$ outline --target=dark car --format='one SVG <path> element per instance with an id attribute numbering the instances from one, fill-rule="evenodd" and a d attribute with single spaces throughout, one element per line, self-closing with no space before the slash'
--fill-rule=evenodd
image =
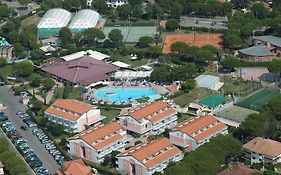
<path id="1" fill-rule="evenodd" d="M 26 131 L 29 129 L 29 128 L 23 125 L 19 128 Z"/>

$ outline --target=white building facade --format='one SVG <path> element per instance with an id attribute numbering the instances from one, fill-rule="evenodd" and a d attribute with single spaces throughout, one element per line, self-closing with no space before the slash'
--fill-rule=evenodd
<path id="1" fill-rule="evenodd" d="M 118 121 L 123 128 L 127 130 L 141 135 L 146 134 L 150 135 L 155 135 L 160 134 L 165 131 L 166 128 L 172 128 L 177 125 L 177 114 L 176 110 L 169 106 L 163 101 L 156 101 L 158 102 L 153 102 L 143 106 L 136 108 L 132 110 L 127 113 L 123 114 L 118 117 Z"/>
<path id="2" fill-rule="evenodd" d="M 90 129 L 80 134 L 75 136 L 68 139 L 69 145 L 69 153 L 78 157 L 86 159 L 96 163 L 100 163 L 103 162 L 105 156 L 109 154 L 113 151 L 121 151 L 119 152 L 125 151 L 124 147 L 126 142 L 128 141 L 128 138 L 126 132 L 118 123 L 114 122 L 109 124 Z"/>
<path id="3" fill-rule="evenodd" d="M 64 126 L 68 132 L 80 132 L 88 128 L 89 127 L 98 123 L 103 119 L 106 117 L 101 116 L 100 111 L 101 110 L 96 108 L 96 107 L 86 103 L 71 99 L 60 99 L 56 101 L 50 106 L 50 107 L 45 110 L 45 117 L 47 117 L 49 121 L 59 124 Z"/>
<path id="4" fill-rule="evenodd" d="M 187 151 L 192 151 L 209 141 L 212 138 L 217 136 L 218 135 L 222 134 L 224 135 L 228 133 L 228 126 L 218 120 L 214 117 L 209 115 L 209 116 L 194 117 L 179 124 L 169 133 L 170 137 L 169 136 L 170 140 L 173 144 L 183 148 Z"/>
<path id="5" fill-rule="evenodd" d="M 163 173 L 164 169 L 171 163 L 181 161 L 184 155 L 178 148 L 171 144 L 167 138 L 160 138 L 149 143 L 137 146 L 117 156 L 118 162 L 118 170 L 122 175 L 122 173 L 132 175 L 151 175 L 157 172 Z"/>

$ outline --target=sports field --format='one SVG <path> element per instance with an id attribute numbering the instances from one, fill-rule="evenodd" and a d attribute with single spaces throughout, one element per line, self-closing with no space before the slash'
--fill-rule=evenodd
<path id="1" fill-rule="evenodd" d="M 163 48 L 162 52 L 165 54 L 171 53 L 171 52 L 170 48 L 172 44 L 178 41 L 184 42 L 189 45 L 200 47 L 207 45 L 211 45 L 217 48 L 221 48 L 222 47 L 221 42 L 222 44 L 222 34 L 206 34 L 208 33 L 202 34 L 197 33 L 195 34 L 187 34 L 171 35 L 167 35 L 165 38 L 164 45 L 163 43 Z"/>
<path id="2" fill-rule="evenodd" d="M 247 97 L 243 99 L 237 103 L 235 104 L 238 106 L 243 107 L 245 108 L 254 110 L 259 111 L 262 107 L 275 98 L 279 96 L 281 96 L 281 93 L 273 91 L 274 90 L 266 89 L 262 89 Z"/>
<path id="3" fill-rule="evenodd" d="M 216 116 L 230 120 L 235 121 L 240 123 L 246 119 L 248 115 L 255 113 L 257 113 L 259 112 L 249 109 L 234 105 L 224 110 L 214 114 L 216 115 Z"/>
<path id="4" fill-rule="evenodd" d="M 123 27 L 119 26 L 121 27 L 104 27 L 103 31 L 106 36 L 114 29 L 116 29 L 120 30 L 123 36 L 123 42 L 128 43 L 137 43 L 140 37 L 145 36 L 150 36 L 154 38 L 156 34 L 157 30 L 157 26 L 121 26 Z"/>

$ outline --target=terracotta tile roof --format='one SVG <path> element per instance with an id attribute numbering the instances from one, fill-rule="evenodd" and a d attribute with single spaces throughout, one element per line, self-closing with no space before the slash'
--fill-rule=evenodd
<path id="1" fill-rule="evenodd" d="M 169 92 L 174 93 L 178 91 L 179 90 L 179 86 L 177 85 L 170 85 L 165 88 L 169 91 Z"/>
<path id="2" fill-rule="evenodd" d="M 117 134 L 115 135 L 110 137 L 105 140 L 98 143 L 94 145 L 93 145 L 96 149 L 100 149 L 106 146 L 119 140 L 123 138 L 123 136 L 119 134 Z"/>
<path id="3" fill-rule="evenodd" d="M 176 110 L 172 108 L 168 108 L 168 109 L 158 114 L 151 117 L 152 118 L 146 117 L 146 118 L 152 122 L 155 122 L 172 114 L 176 112 Z"/>
<path id="4" fill-rule="evenodd" d="M 70 140 L 77 139 L 82 139 L 86 142 L 92 146 L 96 149 L 99 149 L 117 140 L 117 139 L 121 139 L 123 137 L 118 133 L 113 133 L 123 128 L 116 122 L 113 122 L 105 125 L 101 125 L 95 128 L 89 129 L 71 138 L 70 139 Z M 105 136 L 108 136 L 106 139 Z M 96 143 L 94 142 L 99 141 Z M 112 134 L 111 136 L 109 135 Z"/>
<path id="5" fill-rule="evenodd" d="M 63 174 L 68 175 L 88 175 L 92 174 L 91 171 L 91 167 L 86 165 L 82 159 L 76 159 L 78 160 L 74 160 L 63 163 L 64 168 L 66 169 L 63 173 Z"/>
<path id="6" fill-rule="evenodd" d="M 249 167 L 245 165 L 241 164 L 233 164 L 235 165 L 230 165 L 230 167 L 224 170 L 217 175 L 250 175 L 256 172 L 260 172 L 260 171 L 253 169 L 252 169 Z"/>
<path id="7" fill-rule="evenodd" d="M 262 137 L 257 137 L 243 145 L 243 148 L 251 151 L 256 152 L 267 155 L 273 157 L 277 156 L 281 154 L 281 143 L 277 141 L 269 139 L 261 138 Z"/>
<path id="8" fill-rule="evenodd" d="M 137 108 L 132 110 L 125 114 L 125 115 L 129 115 L 133 117 L 134 119 L 139 120 L 145 118 L 153 122 L 154 122 L 163 118 L 177 111 L 170 107 L 163 101 L 156 101 Z"/>
<path id="9" fill-rule="evenodd" d="M 49 107 L 45 110 L 45 112 L 51 114 L 59 116 L 72 121 L 76 121 L 78 119 L 86 112 L 90 110 L 93 106 L 87 103 L 82 102 L 77 100 L 71 99 L 58 99 Z M 67 110 L 69 112 L 65 112 L 61 109 Z"/>
<path id="10" fill-rule="evenodd" d="M 162 138 L 155 140 L 147 144 L 142 144 L 144 145 L 137 146 L 117 156 L 123 157 L 126 156 L 132 156 L 140 162 L 147 167 L 151 167 L 164 161 L 176 155 L 177 154 L 181 154 L 182 152 L 176 147 L 170 143 L 169 139 L 165 138 Z"/>
<path id="11" fill-rule="evenodd" d="M 210 115 L 206 116 L 204 116 L 192 118 L 181 123 L 177 125 L 176 130 L 178 130 L 185 133 L 193 138 L 198 141 L 202 141 L 203 140 L 207 137 L 227 127 L 226 125 L 218 120 L 214 117 Z"/>

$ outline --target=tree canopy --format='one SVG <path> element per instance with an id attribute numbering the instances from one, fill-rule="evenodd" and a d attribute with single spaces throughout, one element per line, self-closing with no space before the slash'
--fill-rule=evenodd
<path id="1" fill-rule="evenodd" d="M 14 67 L 16 75 L 24 77 L 27 76 L 31 75 L 33 72 L 33 66 L 31 62 L 22 62 L 15 64 L 15 66 Z"/>
<path id="2" fill-rule="evenodd" d="M 109 34 L 108 39 L 109 37 L 109 39 L 112 43 L 115 48 L 119 48 L 123 43 L 122 44 L 123 36 L 120 30 L 116 29 L 113 29 Z"/>
<path id="3" fill-rule="evenodd" d="M 144 48 L 148 47 L 152 44 L 154 43 L 154 39 L 152 37 L 148 36 L 143 36 L 139 38 L 139 46 L 140 48 Z"/>
<path id="4" fill-rule="evenodd" d="M 174 30 L 178 28 L 179 28 L 179 22 L 177 20 L 173 19 L 169 20 L 168 20 L 165 25 L 167 30 Z"/>

